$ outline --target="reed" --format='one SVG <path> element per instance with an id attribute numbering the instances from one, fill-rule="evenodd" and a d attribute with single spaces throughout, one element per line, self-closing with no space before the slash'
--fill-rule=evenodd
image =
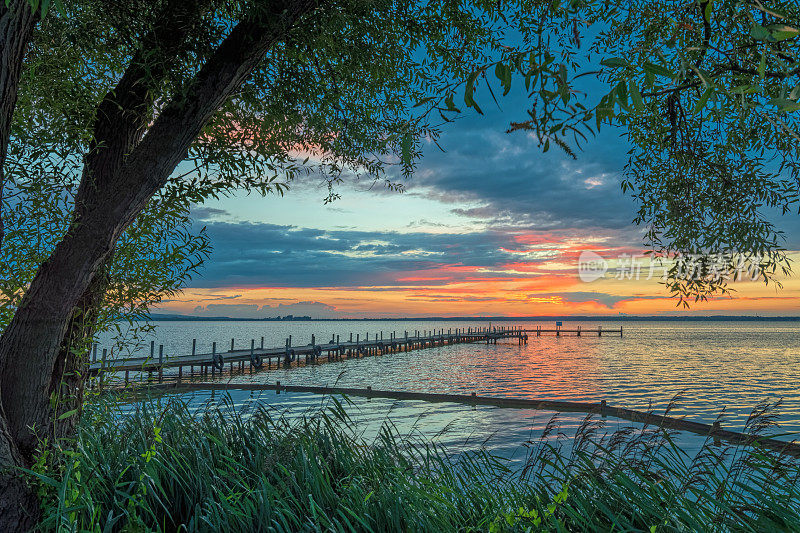
<path id="1" fill-rule="evenodd" d="M 796 459 L 753 447 L 715 446 L 711 438 L 692 456 L 675 445 L 674 434 L 660 428 L 636 427 L 608 431 L 603 420 L 588 416 L 574 436 L 558 435 L 558 418 L 553 418 L 540 438 L 527 443 L 527 460 L 518 468 L 482 449 L 454 455 L 417 437 L 402 436 L 389 423 L 368 443 L 355 429 L 341 402 L 332 397 L 321 410 L 291 419 L 270 413 L 264 406 L 242 410 L 209 406 L 193 411 L 179 400 L 139 403 L 137 410 L 122 414 L 108 403 L 93 404 L 87 411 L 74 442 L 56 457 L 44 457 L 29 473 L 39 486 L 44 511 L 42 530 L 71 531 L 643 531 L 800 531 L 800 465 Z M 755 411 L 746 428 L 757 438 L 773 427 L 775 406 L 764 404 Z"/>

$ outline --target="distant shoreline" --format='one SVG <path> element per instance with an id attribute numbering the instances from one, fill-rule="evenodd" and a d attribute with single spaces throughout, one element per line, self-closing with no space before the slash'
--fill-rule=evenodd
<path id="1" fill-rule="evenodd" d="M 439 317 L 361 318 L 317 318 L 303 317 L 281 318 L 257 318 L 215 317 L 202 317 L 183 315 L 167 315 L 153 314 L 149 319 L 153 321 L 221 321 L 244 322 L 321 322 L 344 321 L 370 321 L 374 322 L 403 321 L 435 321 L 439 322 L 474 321 L 508 322 L 515 321 L 562 321 L 566 322 L 585 321 L 606 321 L 610 322 L 639 321 L 732 321 L 748 322 L 769 321 L 782 321 L 791 322 L 800 321 L 800 316 L 763 316 L 693 315 L 683 316 L 677 315 L 659 316 L 637 315 L 611 316 L 593 315 L 571 316 L 529 316 L 507 317 L 490 316 L 452 317 Z"/>

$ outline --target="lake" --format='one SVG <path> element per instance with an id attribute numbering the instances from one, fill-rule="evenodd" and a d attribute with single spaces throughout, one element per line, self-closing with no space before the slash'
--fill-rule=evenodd
<path id="1" fill-rule="evenodd" d="M 673 415 L 685 415 L 689 420 L 711 423 L 724 411 L 726 429 L 741 429 L 753 407 L 761 401 L 783 399 L 780 421 L 785 431 L 800 432 L 800 321 L 669 321 L 591 322 L 565 322 L 564 328 L 624 327 L 624 336 L 530 336 L 527 346 L 511 340 L 494 345 L 464 344 L 291 368 L 274 368 L 254 373 L 224 375 L 226 382 L 262 382 L 295 385 L 339 386 L 412 391 L 600 402 L 640 410 L 662 410 L 676 395 L 681 394 Z M 503 455 L 517 454 L 521 444 L 538 433 L 553 413 L 525 410 L 402 401 L 354 399 L 349 411 L 368 434 L 389 418 L 400 431 L 434 437 L 447 446 L 462 447 L 484 442 Z M 310 343 L 312 333 L 319 342 L 327 342 L 334 334 L 348 339 L 350 333 L 372 336 L 437 329 L 487 326 L 489 322 L 371 321 L 166 321 L 155 323 L 155 331 L 145 338 L 164 345 L 166 355 L 191 353 L 192 339 L 197 339 L 198 352 L 210 351 L 214 340 L 220 350 L 227 350 L 233 337 L 236 347 L 249 347 L 252 338 L 258 346 L 263 335 L 266 347 L 282 346 L 290 334 L 294 345 Z M 317 407 L 325 400 L 308 394 L 276 394 L 272 392 L 233 392 L 230 397 L 239 406 L 255 400 L 289 413 Z M 560 417 L 563 431 L 568 433 L 584 416 L 566 413 Z M 552 322 L 499 322 L 504 326 L 553 327 Z M 197 393 L 190 396 L 196 404 L 210 399 L 210 393 Z M 686 434 L 684 445 L 698 446 L 697 438 Z M 611 429 L 631 424 L 609 419 Z M 110 345 L 108 336 L 100 344 Z"/>

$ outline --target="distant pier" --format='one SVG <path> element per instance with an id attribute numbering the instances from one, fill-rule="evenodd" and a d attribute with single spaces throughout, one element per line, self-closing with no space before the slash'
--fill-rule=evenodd
<path id="1" fill-rule="evenodd" d="M 231 339 L 229 349 L 221 348 L 214 341 L 211 353 L 197 353 L 197 340 L 193 340 L 190 354 L 165 356 L 162 344 L 156 349 L 155 343 L 151 342 L 149 356 L 113 359 L 105 348 L 99 355 L 97 344 L 93 348 L 89 372 L 94 375 L 112 372 L 123 372 L 126 385 L 131 379 L 130 373 L 147 373 L 147 382 L 156 379 L 160 382 L 164 380 L 164 369 L 177 369 L 177 375 L 170 376 L 180 381 L 186 371 L 193 376 L 196 370 L 203 376 L 221 374 L 228 366 L 232 373 L 237 367 L 243 372 L 248 365 L 251 371 L 271 367 L 274 359 L 275 366 L 314 362 L 331 362 L 346 358 L 370 356 L 458 344 L 471 343 L 496 344 L 498 340 L 516 340 L 521 345 L 528 343 L 529 335 L 538 337 L 546 335 L 565 336 L 591 335 L 600 337 L 604 335 L 623 336 L 622 328 L 608 329 L 583 329 L 579 326 L 573 329 L 566 329 L 559 326 L 552 328 L 527 328 L 513 326 L 509 327 L 477 327 L 441 329 L 429 331 L 405 331 L 402 336 L 395 332 L 384 338 L 383 333 L 373 336 L 350 333 L 347 341 L 334 334 L 329 341 L 319 343 L 313 334 L 309 344 L 295 345 L 290 335 L 283 346 L 264 348 L 264 336 L 257 347 L 255 339 L 251 339 L 249 347 L 240 348 L 235 345 L 235 340 Z"/>

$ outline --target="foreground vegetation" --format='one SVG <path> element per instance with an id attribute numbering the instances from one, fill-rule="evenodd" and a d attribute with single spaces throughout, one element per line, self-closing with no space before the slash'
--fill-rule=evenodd
<path id="1" fill-rule="evenodd" d="M 333 398 L 327 407 L 312 416 L 290 419 L 271 415 L 264 407 L 247 412 L 207 407 L 194 412 L 179 400 L 143 403 L 135 411 L 122 414 L 109 404 L 94 405 L 83 419 L 74 444 L 54 462 L 44 455 L 30 473 L 45 509 L 41 529 L 65 531 L 391 531 L 800 531 L 800 464 L 797 460 L 748 448 L 719 447 L 708 442 L 691 457 L 674 445 L 673 435 L 658 428 L 631 428 L 605 433 L 602 420 L 587 418 L 574 437 L 558 436 L 556 420 L 551 421 L 541 439 L 528 443 L 529 454 L 520 469 L 484 450 L 449 456 L 445 451 L 415 438 L 404 438 L 388 424 L 371 443 L 357 434 L 342 405 Z M 769 409 L 760 409 L 751 419 L 748 429 L 758 435 L 773 422 Z"/>

